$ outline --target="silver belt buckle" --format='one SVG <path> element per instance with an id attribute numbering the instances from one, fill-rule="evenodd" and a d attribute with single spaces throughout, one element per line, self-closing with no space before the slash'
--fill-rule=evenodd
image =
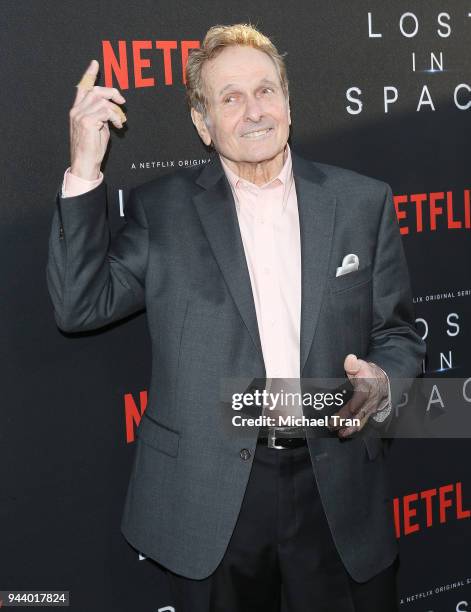
<path id="1" fill-rule="evenodd" d="M 278 445 L 275 444 L 276 436 L 276 429 L 274 428 L 270 428 L 268 434 L 268 445 L 267 443 L 268 448 L 279 449 L 286 449 L 286 447 Z"/>

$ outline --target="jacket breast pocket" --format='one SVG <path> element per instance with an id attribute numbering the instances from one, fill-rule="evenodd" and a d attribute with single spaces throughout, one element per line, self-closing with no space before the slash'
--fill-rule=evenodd
<path id="1" fill-rule="evenodd" d="M 141 440 L 155 449 L 163 453 L 172 457 L 177 457 L 179 449 L 180 434 L 178 432 L 168 428 L 157 421 L 145 412 L 143 416 L 140 424 L 137 430 L 137 437 Z"/>
<path id="2" fill-rule="evenodd" d="M 363 268 L 340 276 L 335 277 L 330 280 L 330 293 L 339 293 L 370 282 L 372 278 L 372 266 L 371 264 Z"/>

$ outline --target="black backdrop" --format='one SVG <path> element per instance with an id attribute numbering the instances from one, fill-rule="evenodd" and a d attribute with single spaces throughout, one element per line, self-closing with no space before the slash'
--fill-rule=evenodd
<path id="1" fill-rule="evenodd" d="M 153 611 L 173 605 L 153 562 L 140 558 L 120 534 L 119 525 L 133 453 L 134 430 L 145 403 L 150 370 L 150 347 L 143 313 L 97 333 L 66 335 L 57 330 L 45 283 L 47 241 L 56 193 L 68 162 L 68 111 L 75 93 L 74 86 L 92 57 L 108 64 L 99 84 L 120 86 L 110 60 L 127 61 L 128 87 L 124 88 L 128 122 L 123 134 L 114 133 L 105 171 L 109 191 L 110 221 L 113 232 L 123 220 L 120 205 L 131 187 L 187 163 L 204 163 L 209 156 L 191 125 L 185 102 L 181 68 L 184 50 L 202 39 L 210 24 L 249 21 L 262 28 L 287 55 L 293 122 L 290 146 L 306 157 L 350 168 L 388 182 L 392 186 L 411 274 L 419 328 L 426 336 L 428 355 L 423 367 L 427 375 L 457 378 L 471 377 L 469 352 L 471 301 L 469 191 L 471 187 L 469 141 L 471 5 L 463 0 L 336 1 L 301 0 L 290 3 L 259 0 L 150 1 L 89 0 L 80 2 L 5 0 L 2 4 L 2 136 L 4 172 L 0 250 L 2 265 L 2 391 L 0 441 L 0 589 L 70 589 L 73 610 Z M 401 609 L 413 611 L 471 611 L 471 544 L 469 512 L 471 505 L 470 442 L 466 439 L 446 440 L 395 440 L 388 458 L 399 521 Z M 447 485 L 452 505 L 440 519 L 438 489 Z M 429 518 L 420 492 L 437 488 Z M 176 41 L 166 66 L 161 41 Z M 404 512 L 416 527 L 404 534 Z M 149 64 L 135 74 L 138 55 Z M 417 199 L 422 200 L 422 223 L 417 221 Z M 155 80 L 146 87 L 139 77 Z M 398 100 L 385 107 L 384 97 Z M 430 216 L 437 208 L 435 228 Z M 461 507 L 455 492 L 462 492 Z"/>

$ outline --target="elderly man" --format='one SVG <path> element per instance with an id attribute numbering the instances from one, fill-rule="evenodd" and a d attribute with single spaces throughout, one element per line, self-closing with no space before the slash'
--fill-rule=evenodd
<path id="1" fill-rule="evenodd" d="M 121 128 L 125 118 L 119 106 L 125 99 L 116 89 L 94 86 L 99 64 L 93 60 L 80 84 L 70 113 L 71 165 L 65 174 L 52 223 L 47 278 L 58 327 L 69 332 L 95 329 L 146 307 L 153 352 L 153 366 L 147 409 L 141 421 L 122 525 L 123 534 L 134 547 L 158 563 L 174 590 L 178 611 L 271 612 L 283 607 L 292 612 L 396 610 L 395 577 L 396 547 L 381 439 L 359 436 L 365 424 L 386 428 L 402 389 L 394 380 L 417 376 L 425 347 L 414 327 L 409 279 L 389 186 L 356 173 L 302 159 L 287 144 L 291 119 L 285 63 L 270 40 L 250 25 L 211 27 L 200 49 L 191 53 L 186 70 L 191 117 L 203 142 L 216 150 L 210 165 L 178 171 L 132 190 L 126 209 L 126 226 L 111 239 L 106 220 L 106 189 L 100 169 L 110 136 L 108 121 Z M 346 376 L 354 388 L 353 397 L 338 413 L 358 417 L 357 425 L 332 427 L 329 437 L 317 438 L 280 428 L 268 432 L 253 427 L 242 437 L 225 432 L 220 389 L 222 380 L 233 378 L 252 381 L 248 389 L 260 392 L 268 381 Z M 367 382 L 366 393 L 357 391 L 359 379 Z"/>

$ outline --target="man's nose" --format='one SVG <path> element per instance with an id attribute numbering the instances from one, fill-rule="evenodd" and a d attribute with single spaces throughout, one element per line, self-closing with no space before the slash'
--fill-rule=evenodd
<path id="1" fill-rule="evenodd" d="M 254 122 L 258 122 L 263 116 L 263 106 L 260 100 L 255 97 L 248 97 L 246 104 L 245 115 L 246 119 L 250 120 Z"/>

